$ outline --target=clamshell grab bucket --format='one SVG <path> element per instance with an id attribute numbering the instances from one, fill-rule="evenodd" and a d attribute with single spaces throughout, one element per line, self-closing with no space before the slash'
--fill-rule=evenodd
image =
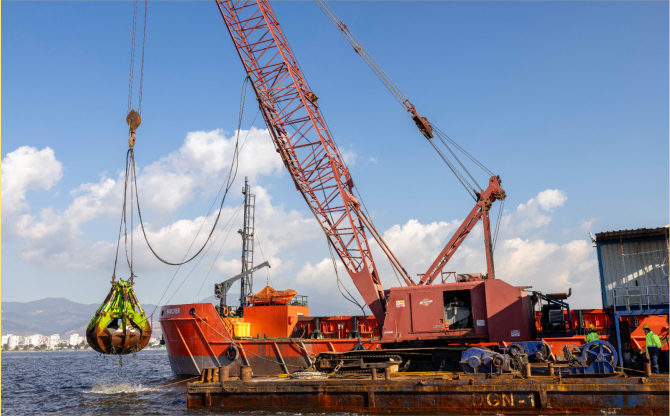
<path id="1" fill-rule="evenodd" d="M 105 300 L 101 305 L 87 327 L 86 336 L 89 346 L 96 351 L 105 354 L 122 355 L 140 351 L 148 344 L 152 332 L 150 324 L 132 289 L 132 283 L 122 280 L 112 283 L 112 287 Z"/>

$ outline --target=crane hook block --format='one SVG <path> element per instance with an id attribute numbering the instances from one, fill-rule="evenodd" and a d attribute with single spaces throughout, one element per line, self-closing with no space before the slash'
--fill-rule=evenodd
<path id="1" fill-rule="evenodd" d="M 105 300 L 101 305 L 87 327 L 86 336 L 89 346 L 96 351 L 104 354 L 121 355 L 132 353 L 142 350 L 148 343 L 152 332 L 150 324 L 132 289 L 132 283 L 121 280 L 112 282 L 112 287 Z"/>
<path id="2" fill-rule="evenodd" d="M 135 134 L 137 129 L 140 125 L 142 120 L 138 112 L 131 110 L 127 116 L 126 121 L 129 127 L 129 134 L 130 136 L 129 141 L 129 145 L 131 148 L 134 147 L 136 141 Z"/>
<path id="3" fill-rule="evenodd" d="M 433 129 L 429 121 L 424 117 L 420 116 L 415 112 L 412 118 L 422 134 L 428 139 L 433 138 Z"/>

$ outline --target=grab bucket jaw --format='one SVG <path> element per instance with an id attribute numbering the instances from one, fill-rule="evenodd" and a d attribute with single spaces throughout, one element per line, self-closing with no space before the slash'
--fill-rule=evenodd
<path id="1" fill-rule="evenodd" d="M 105 300 L 101 305 L 87 327 L 86 336 L 89 346 L 96 351 L 105 354 L 122 355 L 136 352 L 142 350 L 148 343 L 152 334 L 151 326 L 132 289 L 132 283 L 121 280 L 112 282 L 112 287 Z"/>

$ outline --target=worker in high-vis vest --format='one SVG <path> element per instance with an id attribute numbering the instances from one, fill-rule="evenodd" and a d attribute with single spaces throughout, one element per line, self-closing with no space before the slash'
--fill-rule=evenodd
<path id="1" fill-rule="evenodd" d="M 646 336 L 646 354 L 650 361 L 653 373 L 658 374 L 660 373 L 659 365 L 658 363 L 661 349 L 662 345 L 659 336 L 652 331 L 651 330 L 649 325 L 645 324 L 643 326 L 643 330 Z"/>
<path id="2" fill-rule="evenodd" d="M 593 324 L 592 324 L 588 326 L 589 332 L 585 338 L 585 342 L 587 343 L 600 340 L 599 339 L 599 337 Z"/>

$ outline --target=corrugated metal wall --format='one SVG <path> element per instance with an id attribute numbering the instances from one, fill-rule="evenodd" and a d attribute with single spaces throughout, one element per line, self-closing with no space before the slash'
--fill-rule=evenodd
<path id="1" fill-rule="evenodd" d="M 668 249 L 665 239 L 648 241 L 628 242 L 599 245 L 601 266 L 604 282 L 604 308 L 612 307 L 614 302 L 613 289 L 622 287 L 641 288 L 648 286 L 664 286 L 659 288 L 649 289 L 649 293 L 657 296 L 650 296 L 650 303 L 660 304 L 668 302 Z M 637 290 L 629 289 L 617 291 L 617 296 L 626 293 L 633 295 Z M 617 304 L 622 303 L 625 299 L 617 298 Z M 640 290 L 640 294 L 644 296 L 647 290 Z M 630 302 L 638 300 L 632 298 Z"/>

